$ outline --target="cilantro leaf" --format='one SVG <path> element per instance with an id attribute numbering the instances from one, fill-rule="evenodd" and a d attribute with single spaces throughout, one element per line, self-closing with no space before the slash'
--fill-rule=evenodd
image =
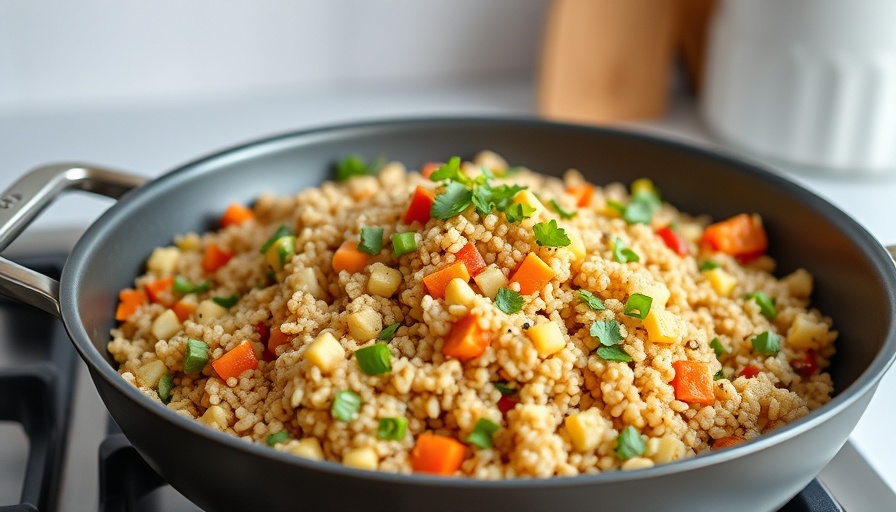
<path id="1" fill-rule="evenodd" d="M 401 326 L 401 322 L 396 322 L 382 329 L 376 338 L 380 341 L 391 341 L 395 335 L 397 329 Z"/>
<path id="2" fill-rule="evenodd" d="M 337 180 L 344 181 L 354 176 L 362 176 L 368 174 L 369 172 L 367 164 L 358 155 L 349 155 L 340 161 L 335 168 Z"/>
<path id="3" fill-rule="evenodd" d="M 464 211 L 472 202 L 472 192 L 464 185 L 456 181 L 448 182 L 446 191 L 436 196 L 435 200 L 431 209 L 431 215 L 436 218 L 443 220 L 448 219 L 457 215 Z"/>
<path id="4" fill-rule="evenodd" d="M 566 234 L 564 229 L 559 227 L 556 220 L 552 219 L 549 221 L 536 224 L 532 227 L 535 235 L 536 241 L 539 246 L 558 247 L 564 247 L 570 245 L 571 241 Z"/>
<path id="5" fill-rule="evenodd" d="M 435 182 L 448 180 L 455 181 L 465 184 L 470 183 L 470 178 L 464 174 L 460 167 L 461 159 L 457 156 L 452 157 L 437 170 L 430 175 L 430 180 Z"/>
<path id="6" fill-rule="evenodd" d="M 721 263 L 716 262 L 711 260 L 705 260 L 700 262 L 699 269 L 701 272 L 715 269 L 721 267 Z"/>
<path id="7" fill-rule="evenodd" d="M 383 244 L 383 236 L 384 230 L 380 227 L 362 227 L 360 235 L 360 240 L 357 247 L 359 251 L 369 254 L 377 254 L 382 250 Z"/>
<path id="8" fill-rule="evenodd" d="M 522 203 L 515 203 L 507 207 L 504 211 L 506 217 L 509 222 L 519 222 L 532 216 L 535 212 L 535 208 Z"/>
<path id="9" fill-rule="evenodd" d="M 635 224 L 637 223 L 648 224 L 652 218 L 655 211 L 654 205 L 645 201 L 633 201 L 627 205 L 623 213 L 623 219 L 629 224 Z"/>
<path id="10" fill-rule="evenodd" d="M 577 292 L 579 296 L 591 309 L 600 311 L 606 309 L 606 307 L 600 298 L 597 297 L 589 291 L 581 289 Z"/>
<path id="11" fill-rule="evenodd" d="M 573 211 L 571 212 L 563 209 L 555 199 L 551 199 L 549 202 L 549 205 L 553 211 L 557 213 L 563 219 L 569 219 L 573 218 L 577 215 L 578 211 Z"/>
<path id="12" fill-rule="evenodd" d="M 621 432 L 617 438 L 617 444 L 616 453 L 619 458 L 625 460 L 642 455 L 646 450 L 646 444 L 638 432 L 633 426 L 629 425 Z"/>
<path id="13" fill-rule="evenodd" d="M 607 361 L 624 362 L 629 362 L 633 361 L 630 355 L 625 351 L 621 345 L 616 345 L 612 346 L 602 346 L 598 347 L 596 352 L 598 356 Z"/>
<path id="14" fill-rule="evenodd" d="M 609 320 L 605 321 L 597 321 L 593 322 L 590 328 L 590 334 L 599 340 L 602 345 L 607 346 L 617 345 L 622 342 L 623 338 L 620 331 L 620 324 L 614 320 Z"/>
<path id="15" fill-rule="evenodd" d="M 777 313 L 774 299 L 770 298 L 764 291 L 758 291 L 751 294 L 747 294 L 745 298 L 754 300 L 757 305 L 759 306 L 761 314 L 769 320 L 774 320 Z"/>
<path id="16" fill-rule="evenodd" d="M 492 202 L 498 211 L 503 212 L 510 206 L 513 204 L 513 199 L 518 193 L 527 188 L 526 186 L 504 184 L 496 187 L 489 187 L 491 191 Z"/>
<path id="17" fill-rule="evenodd" d="M 507 314 L 512 314 L 520 311 L 524 303 L 524 300 L 521 294 L 507 288 L 500 288 L 495 298 L 495 304 L 498 309 Z"/>
<path id="18" fill-rule="evenodd" d="M 729 352 L 722 344 L 718 337 L 714 337 L 710 343 L 710 347 L 712 347 L 717 357 L 717 358 Z"/>
<path id="19" fill-rule="evenodd" d="M 627 248 L 623 240 L 614 236 L 610 236 L 613 247 L 613 256 L 615 261 L 620 263 L 635 262 L 639 262 L 640 260 L 639 256 L 631 249 Z"/>
<path id="20" fill-rule="evenodd" d="M 765 331 L 751 339 L 751 343 L 754 351 L 759 354 L 771 356 L 776 355 L 780 350 L 781 337 L 777 334 L 769 331 Z"/>

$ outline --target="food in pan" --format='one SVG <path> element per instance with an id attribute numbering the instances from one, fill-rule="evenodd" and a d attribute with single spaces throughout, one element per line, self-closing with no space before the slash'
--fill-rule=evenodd
<path id="1" fill-rule="evenodd" d="M 562 476 L 644 468 L 736 444 L 800 418 L 829 400 L 834 386 L 827 371 L 837 334 L 830 319 L 811 307 L 812 275 L 801 269 L 776 279 L 762 218 L 749 212 L 714 220 L 678 211 L 649 179 L 597 187 L 572 169 L 560 179 L 509 166 L 498 155 L 485 151 L 466 163 L 456 158 L 409 173 L 401 163 L 388 163 L 375 170 L 354 156 L 338 164 L 337 179 L 287 197 L 264 194 L 251 206 L 230 205 L 213 232 L 176 235 L 172 245 L 154 250 L 132 288 L 122 290 L 109 349 L 123 378 L 171 409 L 215 429 L 301 457 L 332 461 L 360 469 L 470 476 L 485 479 Z"/>

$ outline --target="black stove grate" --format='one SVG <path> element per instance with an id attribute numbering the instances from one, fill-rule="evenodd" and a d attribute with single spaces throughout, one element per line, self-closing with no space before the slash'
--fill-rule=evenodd
<path id="1" fill-rule="evenodd" d="M 0 512 L 49 512 L 68 509 L 59 500 L 76 377 L 76 353 L 61 323 L 51 316 L 36 309 L 0 298 L 0 422 L 8 421 L 20 423 L 29 440 L 29 450 L 19 504 L 0 506 Z M 199 508 L 177 492 L 144 461 L 110 418 L 107 436 L 97 448 L 99 459 L 99 512 L 202 512 Z M 844 511 L 819 481 L 815 480 L 780 510 L 788 512 L 840 512 Z M 56 278 L 61 271 L 64 255 L 29 258 L 21 263 Z M 83 464 L 85 470 L 96 468 L 94 459 Z"/>

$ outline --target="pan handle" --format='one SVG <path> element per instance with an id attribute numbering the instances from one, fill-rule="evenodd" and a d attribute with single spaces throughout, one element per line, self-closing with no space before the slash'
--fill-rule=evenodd
<path id="1" fill-rule="evenodd" d="M 69 190 L 78 190 L 90 192 L 117 199 L 129 191 L 146 183 L 147 178 L 90 165 L 76 164 L 55 164 L 38 168 L 26 174 L 0 195 L 0 251 L 4 250 L 35 218 L 61 194 Z M 35 306 L 56 316 L 61 317 L 59 302 L 59 282 L 49 277 L 0 257 L 0 293 L 20 302 Z"/>

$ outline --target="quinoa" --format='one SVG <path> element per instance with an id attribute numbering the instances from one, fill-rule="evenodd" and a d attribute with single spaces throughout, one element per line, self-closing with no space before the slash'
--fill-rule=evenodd
<path id="1" fill-rule="evenodd" d="M 462 443 L 461 458 L 436 472 L 487 479 L 564 476 L 641 468 L 689 457 L 755 437 L 800 418 L 829 401 L 833 388 L 827 369 L 837 334 L 830 319 L 811 307 L 812 276 L 803 269 L 776 279 L 774 260 L 766 254 L 735 254 L 706 243 L 710 218 L 690 215 L 661 200 L 648 205 L 648 219 L 628 219 L 645 190 L 659 197 L 649 182 L 592 186 L 574 169 L 557 179 L 514 167 L 485 151 L 460 167 L 467 178 L 434 182 L 396 162 L 385 165 L 377 174 L 357 176 L 302 191 L 290 197 L 260 196 L 247 214 L 210 233 L 176 235 L 172 245 L 155 250 L 130 291 L 140 299 L 130 309 L 121 305 L 108 347 L 124 379 L 174 411 L 235 436 L 303 457 L 398 473 L 421 470 L 414 447 L 425 433 Z M 407 221 L 407 213 L 419 186 L 433 196 L 483 185 L 526 187 L 508 203 L 488 205 L 488 212 L 472 204 L 446 219 L 432 218 Z M 387 347 L 388 370 L 374 376 L 364 372 L 354 351 L 379 343 Z M 517 272 L 533 254 L 548 278 L 529 294 Z M 382 228 L 383 249 L 367 255 L 354 248 L 364 228 Z M 445 288 L 425 280 L 459 261 L 470 274 Z M 533 233 L 553 220 L 568 240 L 553 246 L 540 244 Z M 184 371 L 189 343 L 208 350 L 201 370 Z M 335 397 L 346 390 L 361 400 L 343 419 L 334 410 Z M 392 235 L 412 232 L 417 249 L 396 257 Z M 696 369 L 705 394 L 687 392 L 683 373 L 687 364 Z M 244 356 L 234 375 L 221 376 L 223 356 L 243 350 Z M 650 312 L 625 310 L 636 293 L 651 298 Z M 359 268 L 345 268 L 336 253 L 348 240 L 350 261 L 360 261 Z M 383 420 L 407 427 L 401 436 L 380 434 Z M 515 309 L 495 298 L 495 286 L 521 302 Z M 451 347 L 459 339 L 479 347 L 471 354 Z M 481 442 L 483 420 L 494 427 Z M 287 242 L 271 236 L 283 225 Z M 470 245 L 482 260 L 471 265 Z M 673 239 L 658 235 L 672 226 Z M 772 304 L 764 309 L 758 291 Z M 513 207 L 523 218 L 510 219 Z"/>

